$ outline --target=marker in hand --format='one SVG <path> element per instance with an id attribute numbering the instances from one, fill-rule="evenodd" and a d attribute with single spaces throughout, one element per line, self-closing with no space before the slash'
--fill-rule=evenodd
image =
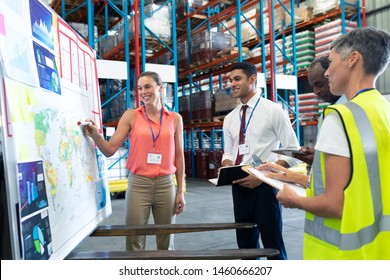
<path id="1" fill-rule="evenodd" d="M 78 121 L 77 125 L 78 124 L 80 126 L 92 125 L 92 122 L 88 121 L 86 122 L 82 121 Z"/>

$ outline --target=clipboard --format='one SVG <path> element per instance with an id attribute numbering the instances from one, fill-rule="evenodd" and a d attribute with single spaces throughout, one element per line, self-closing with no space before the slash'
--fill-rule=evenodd
<path id="1" fill-rule="evenodd" d="M 282 190 L 285 184 L 297 193 L 299 196 L 306 197 L 306 189 L 302 186 L 297 184 L 291 183 L 289 183 L 271 178 L 267 177 L 264 172 L 256 169 L 250 166 L 245 166 L 244 165 L 243 170 L 248 173 L 255 176 L 264 182 L 275 188 L 279 190 Z"/>
<path id="2" fill-rule="evenodd" d="M 216 186 L 221 186 L 232 185 L 232 182 L 239 179 L 246 177 L 250 174 L 243 169 L 243 167 L 252 167 L 248 165 L 237 165 L 235 166 L 231 166 L 221 167 L 219 170 L 219 174 L 217 178 L 209 179 L 209 183 L 210 182 Z"/>

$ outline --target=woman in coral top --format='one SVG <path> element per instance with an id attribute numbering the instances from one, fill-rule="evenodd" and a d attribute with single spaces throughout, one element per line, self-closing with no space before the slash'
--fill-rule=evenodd
<path id="1" fill-rule="evenodd" d="M 92 124 L 86 126 L 85 131 L 94 141 L 102 153 L 108 157 L 113 155 L 129 136 L 130 148 L 127 165 L 130 172 L 126 194 L 126 225 L 147 225 L 151 209 L 155 224 L 170 224 L 175 223 L 175 217 L 184 211 L 185 201 L 183 190 L 184 180 L 183 126 L 182 118 L 179 114 L 169 111 L 165 108 L 162 94 L 164 86 L 160 76 L 154 72 L 143 72 L 138 78 L 138 89 L 143 105 L 135 109 L 127 110 L 120 119 L 116 130 L 109 141 L 105 141 L 98 131 L 97 127 L 93 121 L 89 119 Z M 127 250 L 145 250 L 145 236 L 127 237 L 126 244 Z M 156 235 L 157 250 L 173 250 L 173 235 Z M 175 173 L 177 181 L 177 188 L 175 189 L 173 176 Z"/>

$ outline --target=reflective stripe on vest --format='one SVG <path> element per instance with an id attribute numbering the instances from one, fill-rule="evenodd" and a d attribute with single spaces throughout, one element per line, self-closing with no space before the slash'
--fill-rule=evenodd
<path id="1" fill-rule="evenodd" d="M 364 154 L 366 159 L 367 169 L 370 175 L 370 184 L 373 201 L 372 200 L 375 216 L 375 220 L 373 224 L 353 233 L 341 233 L 334 229 L 324 226 L 324 218 L 315 216 L 313 221 L 306 219 L 305 224 L 305 232 L 324 241 L 337 247 L 341 250 L 356 250 L 367 244 L 371 243 L 381 231 L 390 231 L 390 215 L 383 215 L 382 195 L 381 191 L 380 178 L 377 173 L 379 169 L 376 142 L 375 136 L 371 124 L 365 111 L 356 103 L 348 102 L 344 105 L 350 109 L 352 113 L 363 144 Z M 324 192 L 324 187 L 321 168 L 320 154 L 318 151 L 315 155 L 313 167 L 313 174 L 315 186 L 314 195 L 318 195 Z"/>

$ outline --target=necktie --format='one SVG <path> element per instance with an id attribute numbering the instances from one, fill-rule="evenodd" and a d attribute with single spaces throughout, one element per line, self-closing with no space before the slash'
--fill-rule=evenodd
<path id="1" fill-rule="evenodd" d="M 246 124 L 246 111 L 248 107 L 248 105 L 243 105 L 241 108 L 242 113 L 240 129 L 239 138 L 239 145 L 245 143 L 245 137 L 244 132 Z M 240 165 L 243 158 L 243 155 L 240 155 L 238 151 L 237 157 L 235 163 L 235 165 Z"/>

